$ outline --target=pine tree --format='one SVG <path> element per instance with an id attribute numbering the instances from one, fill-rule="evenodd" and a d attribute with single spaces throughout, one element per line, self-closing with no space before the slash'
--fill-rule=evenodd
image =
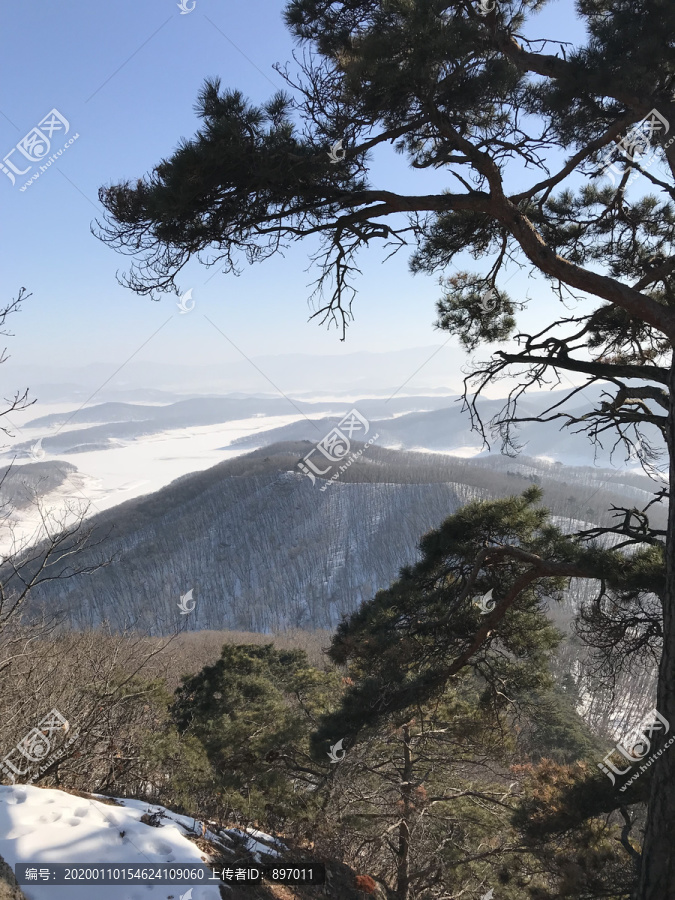
<path id="1" fill-rule="evenodd" d="M 235 645 L 225 644 L 218 662 L 183 680 L 170 711 L 180 734 L 198 740 L 212 768 L 212 789 L 219 793 L 225 815 L 244 821 L 258 818 L 269 823 L 298 822 L 314 815 L 321 797 L 318 787 L 325 782 L 326 772 L 312 763 L 308 754 L 309 736 L 319 712 L 330 707 L 330 696 L 339 693 L 340 678 L 335 673 L 324 673 L 311 666 L 303 650 L 277 650 L 271 645 Z"/>
<path id="2" fill-rule="evenodd" d="M 530 589 L 522 587 L 532 576 L 532 564 L 545 559 L 549 572 L 580 571 L 599 560 L 578 539 L 567 537 L 550 523 L 547 511 L 537 505 L 541 490 L 533 486 L 523 497 L 467 505 L 420 541 L 421 560 L 339 626 L 329 652 L 334 662 L 348 667 L 348 686 L 339 709 L 324 714 L 312 739 L 317 761 L 339 740 L 347 752 L 334 786 L 331 807 L 345 833 L 354 830 L 359 848 L 370 847 L 369 871 L 386 885 L 393 900 L 460 890 L 482 890 L 499 881 L 503 898 L 523 896 L 526 884 L 536 897 L 551 898 L 559 888 L 573 886 L 581 898 L 596 890 L 607 896 L 633 874 L 633 864 L 617 846 L 621 830 L 614 814 L 611 823 L 600 820 L 617 808 L 617 801 L 593 765 L 606 752 L 602 742 L 593 738 L 569 698 L 551 679 L 549 660 L 561 637 L 550 624 L 547 604 L 560 598 L 563 580 L 558 573 L 534 580 Z M 552 826 L 540 840 L 527 829 L 522 810 L 539 810 L 540 790 L 519 803 L 511 764 L 514 759 L 529 761 L 520 768 L 527 780 L 582 760 L 584 776 L 575 786 L 578 796 L 566 802 L 576 815 Z M 602 560 L 608 572 L 623 559 L 610 550 Z M 631 577 L 625 566 L 614 577 Z M 570 853 L 575 857 L 573 879 L 569 867 Z M 602 876 L 597 862 L 607 866 L 607 877 Z M 478 854 L 476 844 L 490 848 Z"/>
<path id="3" fill-rule="evenodd" d="M 510 777 L 505 761 L 513 749 L 512 735 L 495 717 L 489 703 L 481 702 L 479 686 L 465 676 L 446 690 L 436 702 L 411 711 L 398 723 L 395 717 L 384 717 L 362 742 L 350 749 L 336 771 L 329 810 L 339 851 L 354 867 L 366 868 L 392 900 L 407 900 L 411 897 L 439 897 L 455 890 L 477 891 L 495 877 L 495 869 L 508 855 L 508 847 L 514 837 L 508 818 L 517 805 L 509 790 Z M 489 860 L 474 860 L 476 846 L 489 832 L 492 851 Z"/>
<path id="4" fill-rule="evenodd" d="M 339 625 L 328 653 L 337 665 L 347 664 L 358 680 L 345 691 L 340 708 L 325 717 L 312 739 L 317 752 L 322 752 L 324 743 L 349 734 L 356 741 L 361 731 L 381 718 L 432 700 L 455 676 L 467 667 L 483 679 L 496 698 L 504 694 L 534 692 L 548 682 L 549 656 L 561 639 L 546 615 L 546 602 L 558 600 L 570 577 L 601 579 L 617 594 L 654 583 L 654 569 L 660 571 L 660 560 L 649 547 L 626 558 L 619 550 L 590 547 L 575 535 L 565 535 L 551 522 L 548 510 L 539 505 L 542 490 L 534 485 L 518 497 L 469 503 L 420 540 L 420 562 L 402 569 L 400 576 L 388 589 L 379 592 Z"/>
<path id="5" fill-rule="evenodd" d="M 207 83 L 199 99 L 203 128 L 143 180 L 105 187 L 99 196 L 109 215 L 100 236 L 137 259 L 128 283 L 142 293 L 171 289 L 188 259 L 209 252 L 231 272 L 241 256 L 255 262 L 281 249 L 286 242 L 320 234 L 326 242 L 318 256 L 318 316 L 345 326 L 350 319 L 356 253 L 375 239 L 398 245 L 415 240 L 414 271 L 445 273 L 457 254 L 467 249 L 490 265 L 444 278 L 438 323 L 475 347 L 510 335 L 525 301 L 509 297 L 500 285 L 510 260 L 522 261 L 551 284 L 551 298 L 590 297 L 593 308 L 587 314 L 555 316 L 538 334 L 521 334 L 519 350 L 498 353 L 476 373 L 476 391 L 515 368 L 523 376 L 495 425 L 509 446 L 521 393 L 570 371 L 607 386 L 607 396 L 579 417 L 556 405 L 548 416 L 587 430 L 592 440 L 636 446 L 638 458 L 652 465 L 664 437 L 670 459 L 675 451 L 674 281 L 675 113 L 675 5 L 669 0 L 577 0 L 577 13 L 588 37 L 579 47 L 564 47 L 547 38 L 534 39 L 541 0 L 499 0 L 492 4 L 455 0 L 290 0 L 284 17 L 293 34 L 314 50 L 288 82 L 299 102 L 282 93 L 260 108 L 249 104 L 237 91 L 221 91 L 218 81 Z M 622 593 L 603 586 L 596 600 L 598 643 L 624 655 L 631 645 L 627 630 L 637 629 L 639 652 L 661 654 L 656 707 L 668 722 L 675 723 L 675 505 L 670 505 L 667 535 L 650 525 L 648 506 L 623 510 L 614 530 L 625 548 L 649 544 L 655 551 L 645 562 L 650 574 Z M 655 764 L 638 897 L 654 900 L 675 892 L 675 754 L 664 753 Z M 369 184 L 370 150 L 392 142 L 413 169 L 434 168 L 453 176 L 450 190 L 407 195 Z M 649 606 L 649 591 L 656 593 L 662 608 Z M 675 487 L 675 466 L 670 464 L 669 494 Z"/>
<path id="6" fill-rule="evenodd" d="M 574 701 L 552 682 L 549 659 L 562 637 L 550 623 L 548 605 L 559 600 L 570 577 L 599 579 L 617 596 L 651 588 L 663 565 L 648 546 L 626 558 L 619 550 L 589 547 L 583 538 L 564 534 L 550 522 L 549 512 L 538 504 L 542 491 L 535 485 L 519 497 L 468 504 L 420 541 L 420 562 L 402 570 L 399 578 L 340 624 L 328 653 L 336 664 L 348 666 L 350 681 L 338 708 L 323 715 L 311 741 L 317 760 L 339 737 L 350 755 L 378 737 L 382 728 L 409 729 L 411 718 L 441 702 L 453 685 L 469 676 L 480 688 L 482 707 L 491 710 L 502 734 L 517 734 L 518 751 L 548 772 L 554 759 L 564 764 L 585 760 L 584 778 L 575 782 L 573 798 L 565 803 L 574 810 L 573 819 L 531 848 L 534 857 L 543 860 L 549 873 L 548 890 L 563 879 L 565 853 L 580 851 L 575 878 L 585 891 L 603 882 L 596 870 L 598 860 L 611 861 L 606 888 L 634 875 L 634 859 L 617 860 L 613 848 L 623 833 L 623 847 L 635 849 L 615 820 L 626 804 L 645 801 L 645 782 L 635 792 L 623 795 L 609 785 L 593 763 L 607 752 L 600 741 L 591 737 L 576 711 Z M 550 849 L 562 832 L 563 849 Z M 599 821 L 609 814 L 612 824 Z M 408 897 L 403 888 L 395 897 Z M 511 879 L 518 873 L 507 866 Z M 575 847 L 581 840 L 585 851 Z"/>

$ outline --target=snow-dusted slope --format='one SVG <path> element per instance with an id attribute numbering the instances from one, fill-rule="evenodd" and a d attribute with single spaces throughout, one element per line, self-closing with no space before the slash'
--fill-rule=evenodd
<path id="1" fill-rule="evenodd" d="M 298 470 L 298 461 L 313 448 L 309 443 L 273 445 L 178 480 L 150 497 L 134 500 L 93 519 L 92 549 L 77 558 L 79 566 L 114 560 L 85 578 L 57 578 L 33 591 L 31 602 L 70 612 L 72 622 L 81 627 L 97 626 L 103 619 L 120 628 L 130 621 L 155 633 L 172 629 L 180 618 L 178 599 L 192 589 L 196 605 L 189 619 L 189 628 L 265 631 L 289 627 L 330 628 L 394 579 L 402 565 L 415 563 L 419 538 L 467 502 L 520 493 L 535 481 L 544 488 L 544 501 L 559 519 L 595 523 L 613 521 L 604 512 L 612 506 L 634 505 L 636 500 L 621 493 L 624 483 L 614 484 L 606 472 L 555 467 L 530 461 L 525 473 L 449 456 L 387 450 L 373 445 L 335 482 L 312 482 Z M 626 475 L 625 482 L 633 492 L 649 479 Z M 663 513 L 653 506 L 655 524 Z"/>
<path id="2" fill-rule="evenodd" d="M 208 858 L 185 834 L 201 834 L 201 824 L 161 807 L 123 798 L 117 806 L 55 790 L 22 785 L 0 787 L 0 855 L 13 868 L 18 863 L 76 863 L 87 864 L 100 863 L 135 866 L 151 863 L 182 863 L 201 864 Z M 21 886 L 28 900 L 87 900 L 95 896 L 96 900 L 176 900 L 189 891 L 188 886 L 65 886 L 36 884 Z M 257 832 L 246 835 L 233 833 L 233 838 L 240 837 L 249 841 L 246 850 L 257 855 L 263 852 L 273 857 L 275 850 L 259 842 L 264 839 L 273 844 L 274 839 Z M 220 900 L 219 888 L 215 884 L 192 887 L 191 900 Z M 149 812 L 156 815 L 162 827 L 154 827 L 139 820 Z M 223 843 L 224 835 L 215 836 L 207 830 L 204 837 Z"/>

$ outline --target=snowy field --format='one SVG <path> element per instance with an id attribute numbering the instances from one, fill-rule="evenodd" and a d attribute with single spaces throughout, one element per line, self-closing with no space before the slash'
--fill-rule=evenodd
<path id="1" fill-rule="evenodd" d="M 17 509 L 10 514 L 11 533 L 6 526 L 0 538 L 0 554 L 6 556 L 21 546 L 34 543 L 44 534 L 42 520 L 46 510 L 52 522 L 73 522 L 77 513 L 86 509 L 88 515 L 94 515 L 128 500 L 157 491 L 181 476 L 204 470 L 218 463 L 252 451 L 252 446 L 232 445 L 235 440 L 297 422 L 303 415 L 294 413 L 282 416 L 256 416 L 218 424 L 173 429 L 127 441 L 120 440 L 108 449 L 52 455 L 47 451 L 43 461 L 58 460 L 77 466 L 77 473 L 70 475 L 62 486 L 43 497 L 40 509 Z M 26 422 L 48 415 L 73 411 L 72 403 L 34 404 L 23 412 L 13 414 L 14 437 L 4 452 L 5 464 L 11 463 L 11 445 L 35 442 L 50 435 L 43 426 L 29 427 Z M 324 410 L 305 416 L 310 419 L 321 419 L 328 415 L 342 413 L 352 400 L 337 397 L 335 412 Z M 448 455 L 467 457 L 478 455 L 482 447 L 460 447 L 447 451 Z M 74 423 L 58 429 L 63 433 L 80 429 L 82 425 Z M 22 454 L 16 464 L 31 462 Z M 269 438 L 261 438 L 258 446 L 263 446 Z M 397 447 L 383 442 L 382 446 Z M 405 414 L 404 410 L 391 418 Z M 317 438 L 324 436 L 317 431 Z"/>
<path id="2" fill-rule="evenodd" d="M 206 469 L 216 464 L 251 451 L 251 447 L 229 446 L 235 439 L 298 421 L 298 414 L 286 416 L 260 416 L 214 425 L 173 430 L 126 442 L 119 442 L 119 446 L 101 451 L 66 453 L 53 456 L 47 453 L 44 461 L 55 459 L 76 465 L 78 472 L 70 476 L 63 485 L 43 498 L 42 507 L 53 511 L 55 521 L 71 506 L 73 512 L 85 508 L 93 515 L 136 497 L 157 491 L 181 476 Z M 15 510 L 11 515 L 12 535 L 5 526 L 0 542 L 0 554 L 5 555 L 22 543 L 31 543 L 41 536 L 41 515 L 38 509 Z M 16 435 L 16 443 L 35 440 L 44 435 L 44 429 L 24 427 Z M 38 415 L 61 411 L 62 407 L 51 406 L 38 409 Z M 16 463 L 23 464 L 31 461 L 21 457 Z M 11 462 L 11 457 L 6 457 L 5 465 Z"/>

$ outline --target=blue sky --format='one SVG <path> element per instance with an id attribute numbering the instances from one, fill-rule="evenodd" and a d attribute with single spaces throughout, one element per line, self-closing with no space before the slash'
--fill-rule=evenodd
<path id="1" fill-rule="evenodd" d="M 409 275 L 407 251 L 382 266 L 383 252 L 364 253 L 355 320 L 343 345 L 337 333 L 308 322 L 308 245 L 294 245 L 285 256 L 244 270 L 241 278 L 216 274 L 194 263 L 181 278 L 181 289 L 192 289 L 196 307 L 190 316 L 178 316 L 173 294 L 156 304 L 118 285 L 114 274 L 129 262 L 99 242 L 89 231 L 98 211 L 97 192 L 99 185 L 143 174 L 198 127 L 193 104 L 205 77 L 219 75 L 225 86 L 239 87 L 252 102 L 262 102 L 283 84 L 271 64 L 290 60 L 294 45 L 281 20 L 282 3 L 260 0 L 237 3 L 197 0 L 193 12 L 182 16 L 175 0 L 122 0 L 104 4 L 75 0 L 67 5 L 29 2 L 4 6 L 1 76 L 5 88 L 0 106 L 0 159 L 54 107 L 70 122 L 69 136 L 80 135 L 64 154 L 23 193 L 0 173 L 2 300 L 9 299 L 23 284 L 34 294 L 13 322 L 9 350 L 16 363 L 61 366 L 103 362 L 117 365 L 136 352 L 136 359 L 160 362 L 209 363 L 236 358 L 236 352 L 202 316 L 206 314 L 249 356 L 283 353 L 337 354 L 440 344 L 447 337 L 433 330 L 434 304 L 439 289 L 434 278 Z M 401 159 L 386 151 L 378 160 L 373 183 L 418 191 L 425 176 L 407 172 Z M 568 2 L 553 2 L 541 16 L 543 35 L 572 40 L 581 34 Z M 527 279 L 517 276 L 508 288 L 526 287 Z M 10 369 L 3 367 L 3 391 Z"/>

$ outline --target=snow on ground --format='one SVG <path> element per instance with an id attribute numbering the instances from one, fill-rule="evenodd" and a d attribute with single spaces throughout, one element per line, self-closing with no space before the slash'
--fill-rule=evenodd
<path id="1" fill-rule="evenodd" d="M 181 476 L 206 469 L 216 464 L 252 451 L 248 448 L 228 446 L 237 438 L 251 435 L 261 431 L 290 424 L 300 417 L 294 416 L 255 417 L 214 425 L 176 429 L 130 441 L 120 442 L 119 446 L 107 450 L 60 454 L 56 458 L 72 463 L 91 480 L 85 492 L 95 507 L 92 511 L 100 511 L 132 498 L 156 491 Z"/>
<path id="2" fill-rule="evenodd" d="M 467 459 L 479 456 L 486 456 L 489 454 L 484 449 L 482 445 L 464 445 L 441 450 L 419 447 L 409 448 L 411 452 L 425 453 L 426 454 L 450 456 Z"/>
<path id="3" fill-rule="evenodd" d="M 269 835 L 263 832 L 253 828 L 249 828 L 246 834 L 252 838 L 262 840 L 270 844 L 276 845 L 278 847 L 282 850 L 287 850 L 288 848 L 277 838 Z M 269 853 L 269 850 L 264 851 Z"/>
<path id="4" fill-rule="evenodd" d="M 135 866 L 151 863 L 186 863 L 203 865 L 206 855 L 184 835 L 193 832 L 195 821 L 160 807 L 137 801 L 122 799 L 123 806 L 116 806 L 54 790 L 25 785 L 0 786 L 0 855 L 13 868 L 19 862 L 42 864 L 57 863 L 93 864 L 99 863 Z M 36 885 L 21 886 L 28 900 L 87 900 L 95 896 L 97 900 L 176 900 L 190 889 L 187 885 L 89 886 Z M 192 900 L 221 900 L 216 882 L 192 887 Z M 148 811 L 161 814 L 162 827 L 154 827 L 140 821 L 142 815 Z M 270 854 L 270 849 L 252 839 L 256 849 Z M 197 822 L 197 833 L 201 836 L 201 823 Z M 207 830 L 206 839 L 216 837 Z"/>
<path id="5" fill-rule="evenodd" d="M 55 522 L 63 517 L 63 524 L 72 523 L 83 509 L 94 515 L 128 500 L 157 491 L 181 476 L 204 470 L 216 464 L 252 451 L 253 447 L 231 446 L 236 439 L 294 423 L 301 417 L 297 413 L 283 416 L 256 416 L 213 425 L 175 429 L 128 441 L 117 440 L 109 449 L 51 455 L 48 451 L 44 460 L 62 460 L 76 465 L 78 472 L 69 476 L 61 487 L 42 498 L 42 510 L 53 510 Z M 12 534 L 5 527 L 0 543 L 0 555 L 6 556 L 19 546 L 37 541 L 43 535 L 41 513 L 37 508 L 23 508 L 11 514 Z M 45 429 L 23 425 L 17 428 L 13 443 L 33 442 L 45 436 Z M 434 451 L 419 447 L 419 452 L 464 457 L 479 455 L 482 447 L 460 447 L 446 451 Z M 42 404 L 30 408 L 31 418 L 67 410 L 72 407 L 62 404 Z M 325 410 L 307 415 L 309 419 L 320 419 L 331 413 Z M 73 423 L 59 430 L 66 432 L 81 428 L 81 424 Z M 259 446 L 265 445 L 266 440 L 261 438 Z M 19 464 L 30 461 L 21 457 Z M 8 463 L 11 450 L 6 454 Z"/>
<path id="6" fill-rule="evenodd" d="M 252 854 L 258 863 L 262 863 L 261 853 L 278 858 L 281 855 L 275 850 L 271 849 L 254 838 L 253 835 L 269 837 L 260 832 L 256 832 L 252 830 L 245 832 L 238 829 L 231 829 L 230 832 L 239 835 L 245 842 L 245 847 L 246 851 Z"/>
<path id="7" fill-rule="evenodd" d="M 129 441 L 119 441 L 117 446 L 105 450 L 52 455 L 47 453 L 44 461 L 55 459 L 69 462 L 78 467 L 78 472 L 68 477 L 62 486 L 42 499 L 42 508 L 54 509 L 55 519 L 64 513 L 67 523 L 75 520 L 78 510 L 88 506 L 88 514 L 93 515 L 131 499 L 157 491 L 181 476 L 204 470 L 220 462 L 251 452 L 251 447 L 229 446 L 234 440 L 273 428 L 285 426 L 298 420 L 299 415 L 255 417 L 214 425 L 177 429 Z M 12 512 L 13 535 L 4 528 L 0 548 L 0 554 L 6 555 L 13 549 L 12 544 L 31 543 L 40 537 L 41 519 L 38 509 L 25 508 Z M 37 440 L 45 430 L 23 427 L 15 442 Z M 321 418 L 323 413 L 308 417 Z M 22 459 L 18 463 L 31 461 Z"/>

